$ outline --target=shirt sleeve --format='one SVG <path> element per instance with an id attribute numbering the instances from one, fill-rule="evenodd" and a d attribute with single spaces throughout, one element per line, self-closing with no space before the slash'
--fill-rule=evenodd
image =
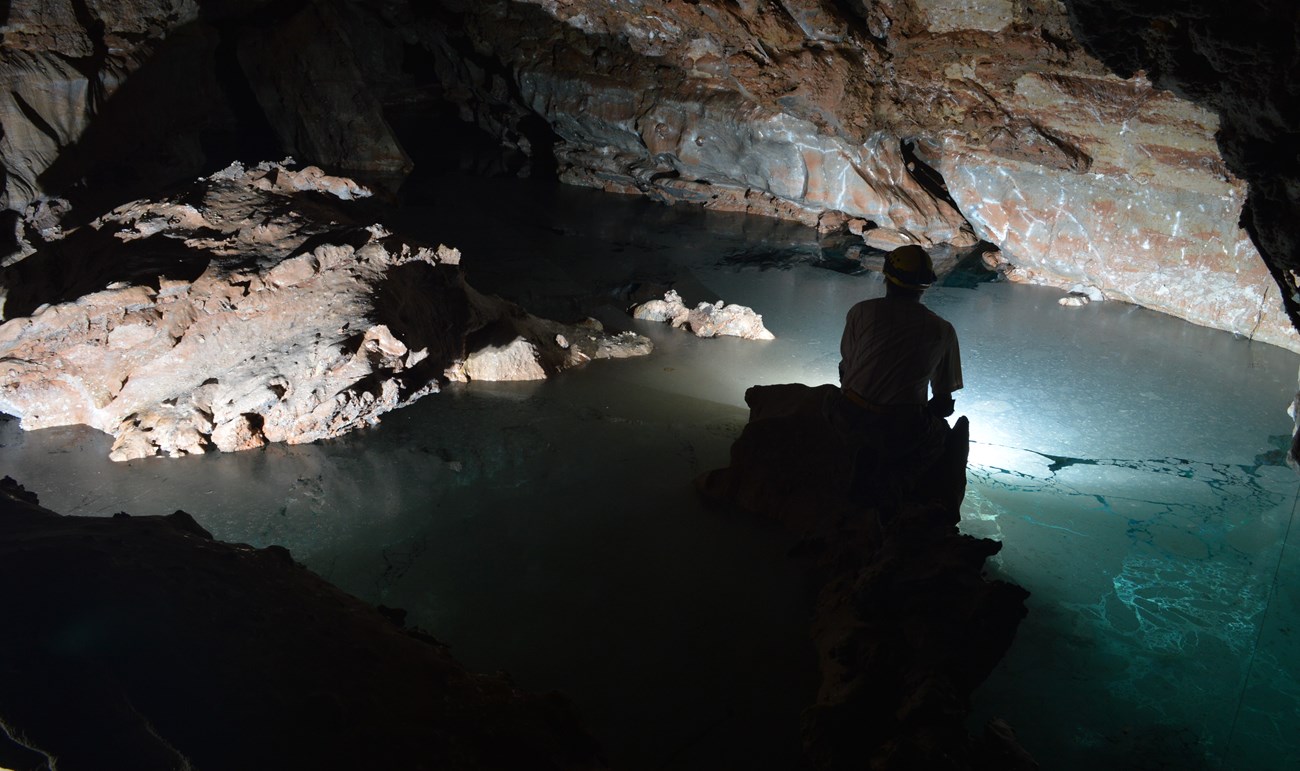
<path id="1" fill-rule="evenodd" d="M 943 353 L 931 379 L 931 388 L 934 393 L 950 394 L 962 388 L 963 384 L 958 340 L 954 328 L 949 324 L 945 323 L 944 337 L 945 341 Z"/>

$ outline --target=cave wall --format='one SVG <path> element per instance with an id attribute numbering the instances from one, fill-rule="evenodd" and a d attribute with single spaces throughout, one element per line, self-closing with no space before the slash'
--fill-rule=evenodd
<path id="1" fill-rule="evenodd" d="M 332 169 L 402 174 L 412 158 L 460 152 L 429 120 L 437 107 L 493 136 L 510 152 L 556 168 L 563 181 L 654 198 L 794 219 L 827 230 L 850 227 L 872 246 L 993 243 L 1009 278 L 1100 293 L 1296 350 L 1300 343 L 1284 305 L 1295 288 L 1296 143 L 1294 96 L 1296 10 L 1285 3 L 1255 0 L 1243 6 L 1084 0 L 659 0 L 441 0 L 436 4 L 372 0 L 267 1 L 145 0 L 123 5 L 84 0 L 14 0 L 4 18 L 0 110 L 3 205 L 18 237 L 35 242 L 60 212 L 44 196 L 156 185 L 226 163 L 242 147 L 271 148 Z M 389 121 L 398 109 L 415 128 L 399 136 Z M 121 96 L 138 83 L 134 104 Z"/>

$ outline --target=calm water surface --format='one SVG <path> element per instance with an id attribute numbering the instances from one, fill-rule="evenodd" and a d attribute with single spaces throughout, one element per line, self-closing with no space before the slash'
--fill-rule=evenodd
<path id="1" fill-rule="evenodd" d="M 0 423 L 0 467 L 38 493 L 44 505 L 68 514 L 162 514 L 183 507 L 220 539 L 283 546 L 313 570 L 366 600 L 405 608 L 472 669 L 509 671 L 523 687 L 568 693 L 619 768 L 795 768 L 798 755 L 798 712 L 816 693 L 815 659 L 807 636 L 810 590 L 786 555 L 790 539 L 770 525 L 703 509 L 691 492 L 692 477 L 722 464 L 746 417 L 743 393 L 751 384 L 834 382 L 843 314 L 856 300 L 883 293 L 878 275 L 848 272 L 841 252 L 821 250 L 806 230 L 764 219 L 669 208 L 594 192 L 462 179 L 444 181 L 420 202 L 384 214 L 390 228 L 459 247 L 470 283 L 516 300 L 537 314 L 570 320 L 588 315 L 653 337 L 658 349 L 647 359 L 594 363 L 543 383 L 457 386 L 386 418 L 381 426 L 317 445 L 171 460 L 107 461 L 108 438 L 79 428 L 22 433 L 11 420 Z M 928 292 L 925 302 L 957 326 L 967 383 L 956 404 L 973 422 L 964 530 L 1005 543 L 989 570 L 1031 590 L 1030 612 L 1010 653 L 976 697 L 975 731 L 990 715 L 1006 718 L 1046 769 L 1287 769 L 1300 767 L 1300 556 L 1292 526 L 1298 484 L 1281 460 L 1299 356 L 1123 304 L 1058 307 L 1057 291 L 985 281 L 968 269 Z M 626 316 L 630 300 L 672 287 L 689 303 L 721 299 L 753 306 L 777 336 L 776 341 L 705 340 Z"/>

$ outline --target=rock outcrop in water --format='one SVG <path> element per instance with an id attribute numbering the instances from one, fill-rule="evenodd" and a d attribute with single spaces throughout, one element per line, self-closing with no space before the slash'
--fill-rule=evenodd
<path id="1" fill-rule="evenodd" d="M 636 319 L 670 323 L 673 328 L 686 328 L 699 337 L 732 336 L 755 340 L 770 340 L 776 338 L 764 325 L 761 316 L 748 307 L 732 304 L 700 302 L 695 308 L 687 307 L 675 290 L 668 290 L 662 300 L 650 300 L 633 308 L 632 315 Z"/>
<path id="2" fill-rule="evenodd" d="M 999 551 L 1000 543 L 957 533 L 964 488 L 969 425 L 962 417 L 948 435 L 944 454 L 930 470 L 915 470 L 918 481 L 892 504 L 865 507 L 848 499 L 852 461 L 823 412 L 834 386 L 754 386 L 745 393 L 751 418 L 731 451 L 731 466 L 702 475 L 696 485 L 709 500 L 779 521 L 805 538 L 796 553 L 809 561 L 821 584 L 812 630 L 823 676 L 816 703 L 804 713 L 804 747 L 810 769 L 997 769 L 1004 771 L 1036 768 L 1004 723 L 993 721 L 980 739 L 966 731 L 970 696 L 1006 652 L 1024 615 L 1026 592 L 1017 586 L 983 577 L 985 560 Z"/>
<path id="3" fill-rule="evenodd" d="M 642 355 L 652 350 L 648 340 L 630 333 L 610 336 L 596 324 L 566 325 L 532 317 L 513 304 L 480 294 L 465 284 L 456 249 L 412 246 L 376 225 L 361 227 L 329 200 L 363 197 L 369 193 L 348 179 L 326 176 L 312 166 L 297 172 L 276 163 L 248 170 L 236 165 L 169 199 L 129 203 L 11 268 L 24 276 L 9 293 L 4 311 L 13 318 L 0 326 L 0 410 L 21 418 L 25 429 L 81 423 L 114 435 L 113 459 L 250 449 L 268 442 L 304 443 L 376 423 L 382 414 L 435 391 L 447 380 L 526 380 L 596 359 Z"/>
<path id="4" fill-rule="evenodd" d="M 52 771 L 200 769 L 551 769 L 596 769 L 605 767 L 595 744 L 561 696 L 522 693 L 506 678 L 468 673 L 431 635 L 393 623 L 401 612 L 376 610 L 296 564 L 283 547 L 261 549 L 215 541 L 183 511 L 166 517 L 69 517 L 49 512 L 6 477 L 0 488 L 0 668 L 0 768 Z"/>

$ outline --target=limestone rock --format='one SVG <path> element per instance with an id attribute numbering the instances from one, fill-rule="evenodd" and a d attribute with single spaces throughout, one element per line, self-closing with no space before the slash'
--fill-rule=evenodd
<path id="1" fill-rule="evenodd" d="M 633 317 L 641 320 L 668 322 L 675 328 L 686 327 L 699 337 L 732 336 L 755 340 L 768 340 L 775 339 L 774 335 L 764 327 L 761 316 L 748 307 L 732 304 L 725 305 L 721 300 L 714 303 L 701 302 L 693 309 L 687 308 L 675 290 L 668 290 L 662 300 L 652 300 L 635 307 L 632 312 Z"/>
<path id="2" fill-rule="evenodd" d="M 142 193 L 142 189 L 180 181 L 198 174 L 206 158 L 200 133 L 208 140 L 228 127 L 232 119 L 214 68 L 218 33 L 202 20 L 197 0 L 136 0 L 120 3 L 73 0 L 16 0 L 5 5 L 0 52 L 0 192 L 0 207 L 20 212 L 43 195 L 75 195 L 99 199 L 104 192 L 87 190 L 105 183 L 114 191 L 105 196 Z M 204 3 L 203 16 L 217 19 L 241 1 Z M 0 255 L 12 248 L 0 241 Z M 245 9 L 261 1 L 247 0 Z"/>
<path id="3" fill-rule="evenodd" d="M 540 356 L 535 346 L 520 336 L 503 346 L 488 346 L 469 354 L 463 366 L 463 371 L 466 377 L 471 380 L 504 381 L 524 381 L 545 379 L 546 374 L 540 363 Z"/>
<path id="4" fill-rule="evenodd" d="M 0 410 L 21 417 L 23 429 L 82 423 L 114 435 L 114 460 L 255 448 L 267 442 L 307 443 L 378 422 L 382 414 L 437 390 L 446 373 L 461 373 L 459 379 L 532 379 L 593 359 L 649 353 L 649 340 L 538 319 L 499 298 L 482 296 L 464 283 L 455 249 L 412 246 L 377 226 L 340 225 L 347 214 L 303 193 L 324 191 L 346 200 L 366 193 L 353 182 L 309 168 L 298 171 L 267 162 L 249 170 L 236 164 L 172 199 L 129 203 L 59 242 L 67 251 L 38 253 L 9 270 L 48 278 L 57 266 L 75 281 L 65 287 L 18 280 L 5 308 L 15 316 L 0 326 Z M 515 342 L 504 356 L 493 353 L 492 340 L 501 335 Z M 581 341 L 561 348 L 557 334 Z"/>

